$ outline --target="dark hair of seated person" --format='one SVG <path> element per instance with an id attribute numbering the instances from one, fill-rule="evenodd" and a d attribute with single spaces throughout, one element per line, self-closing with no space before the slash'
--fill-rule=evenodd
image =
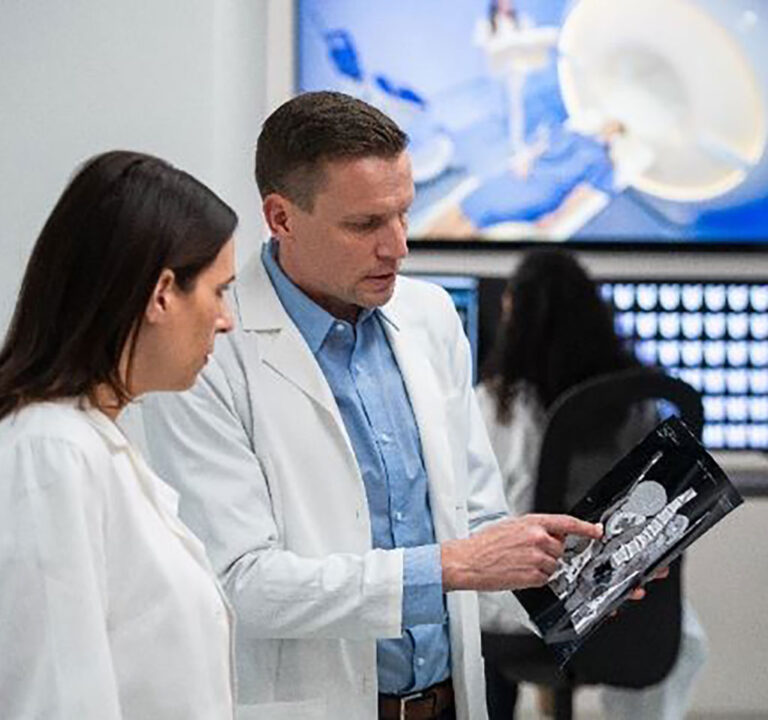
<path id="1" fill-rule="evenodd" d="M 494 398 L 497 417 L 500 422 L 508 422 L 515 395 L 524 387 L 532 389 L 545 410 L 565 391 L 580 382 L 601 374 L 638 366 L 640 364 L 615 331 L 612 309 L 601 297 L 597 286 L 573 255 L 562 249 L 546 248 L 531 251 L 524 256 L 506 285 L 503 301 L 504 309 L 494 346 L 480 374 Z"/>

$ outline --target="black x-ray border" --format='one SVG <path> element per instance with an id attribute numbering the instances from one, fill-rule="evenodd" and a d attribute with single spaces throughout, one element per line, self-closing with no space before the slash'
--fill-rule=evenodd
<path id="1" fill-rule="evenodd" d="M 677 511 L 689 518 L 689 524 L 684 533 L 666 552 L 642 568 L 632 582 L 604 606 L 581 632 L 577 632 L 571 619 L 571 613 L 565 606 L 566 598 L 560 599 L 549 586 L 516 591 L 516 595 L 560 663 L 564 665 L 585 641 L 628 597 L 635 588 L 650 580 L 658 568 L 665 567 L 697 539 L 744 501 L 723 471 L 679 418 L 671 417 L 660 424 L 640 443 L 593 486 L 586 496 L 573 507 L 569 514 L 596 523 L 608 509 L 623 497 L 628 495 L 650 466 L 653 470 L 653 479 L 663 485 L 670 500 L 690 488 L 696 490 L 696 496 Z"/>

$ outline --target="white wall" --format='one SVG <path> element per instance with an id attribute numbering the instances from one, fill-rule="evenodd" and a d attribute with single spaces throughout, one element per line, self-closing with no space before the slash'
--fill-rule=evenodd
<path id="1" fill-rule="evenodd" d="M 0 5 L 0 333 L 4 332 L 28 253 L 46 217 L 76 165 L 94 153 L 113 148 L 136 149 L 160 155 L 202 179 L 234 206 L 241 218 L 238 257 L 245 255 L 259 238 L 260 224 L 252 173 L 252 155 L 265 104 L 266 11 L 264 3 L 251 0 L 74 0 L 61 2 L 34 0 L 1 0 Z"/>
<path id="2" fill-rule="evenodd" d="M 750 498 L 719 525 L 698 541 L 687 553 L 685 575 L 687 593 L 698 613 L 709 637 L 710 657 L 696 686 L 694 706 L 699 713 L 742 713 L 761 718 L 768 718 L 768 623 L 766 617 L 768 582 L 768 498 Z"/>

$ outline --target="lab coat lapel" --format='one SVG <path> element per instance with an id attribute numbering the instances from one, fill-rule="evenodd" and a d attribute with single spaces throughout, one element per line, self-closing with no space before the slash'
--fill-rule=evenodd
<path id="1" fill-rule="evenodd" d="M 330 414 L 345 434 L 341 416 L 329 385 L 320 367 L 301 334 L 287 314 L 274 289 L 261 260 L 257 253 L 245 266 L 238 281 L 237 298 L 241 326 L 245 332 L 256 332 L 259 337 L 260 361 L 305 393 Z"/>
<path id="2" fill-rule="evenodd" d="M 393 321 L 384 323 L 385 330 L 400 370 L 411 404 L 419 431 L 423 456 L 429 482 L 431 504 L 436 533 L 439 540 L 454 536 L 453 512 L 454 498 L 454 481 L 451 462 L 452 453 L 449 446 L 442 400 L 443 392 L 440 387 L 433 369 L 420 349 L 408 336 L 408 332 L 400 329 L 402 325 L 391 302 L 384 309 L 386 316 Z"/>
<path id="3" fill-rule="evenodd" d="M 262 362 L 304 392 L 329 413 L 341 424 L 342 420 L 333 394 L 321 369 L 303 338 L 294 326 L 284 328 L 276 333 L 263 334 L 261 344 Z"/>

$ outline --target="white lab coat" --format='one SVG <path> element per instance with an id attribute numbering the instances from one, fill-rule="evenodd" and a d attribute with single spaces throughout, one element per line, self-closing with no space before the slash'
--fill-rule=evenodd
<path id="1" fill-rule="evenodd" d="M 143 412 L 152 464 L 181 491 L 180 513 L 205 543 L 238 616 L 238 668 L 240 716 L 272 720 L 363 720 L 377 718 L 376 639 L 402 636 L 402 550 L 373 550 L 365 487 L 341 416 L 322 370 L 277 297 L 259 258 L 255 258 L 238 277 L 238 303 L 241 328 L 219 342 L 214 357 L 191 393 L 148 397 Z M 384 324 L 407 389 L 420 432 L 437 541 L 466 536 L 475 520 L 506 511 L 498 469 L 474 399 L 468 345 L 449 296 L 439 287 L 400 277 L 394 297 L 383 309 L 390 321 Z M 476 593 L 460 592 L 448 594 L 453 675 L 458 720 L 483 720 L 486 716 Z"/>
<path id="2" fill-rule="evenodd" d="M 511 409 L 515 422 L 501 424 L 496 420 L 495 399 L 485 384 L 476 387 L 477 402 L 487 430 L 490 442 L 500 468 L 506 500 L 511 517 L 519 517 L 532 511 L 535 483 L 535 472 L 541 444 L 541 429 L 544 417 L 544 413 L 529 390 L 524 388 L 514 399 Z M 480 613 L 482 629 L 488 632 L 501 633 L 539 632 L 520 605 L 512 601 L 508 592 L 497 592 L 480 594 Z"/>
<path id="3" fill-rule="evenodd" d="M 105 414 L 72 401 L 33 404 L 0 421 L 0 717 L 7 720 L 231 720 L 234 714 L 230 618 L 226 602 L 218 587 L 203 548 L 176 517 L 177 494 L 154 475 Z"/>

